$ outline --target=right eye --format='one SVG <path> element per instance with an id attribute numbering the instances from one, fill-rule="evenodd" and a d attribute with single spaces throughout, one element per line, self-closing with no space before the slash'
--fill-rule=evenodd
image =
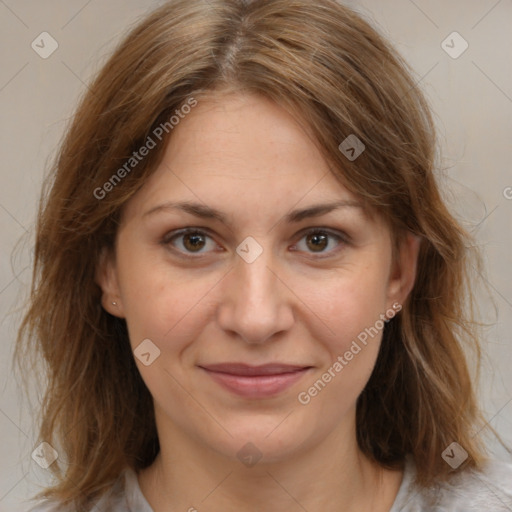
<path id="1" fill-rule="evenodd" d="M 202 249 L 208 245 L 207 240 L 212 240 L 212 238 L 203 230 L 196 228 L 187 228 L 181 230 L 168 233 L 161 242 L 165 245 L 171 245 L 173 250 L 175 250 L 185 257 L 195 258 L 194 254 L 198 254 L 201 255 L 208 251 L 202 251 Z"/>

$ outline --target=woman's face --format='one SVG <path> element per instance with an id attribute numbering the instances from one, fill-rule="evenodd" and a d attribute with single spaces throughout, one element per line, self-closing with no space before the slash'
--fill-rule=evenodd
<path id="1" fill-rule="evenodd" d="M 396 265 L 392 262 L 390 233 L 382 220 L 370 218 L 354 196 L 333 177 L 324 159 L 300 125 L 280 107 L 259 96 L 223 96 L 214 101 L 202 100 L 174 129 L 162 163 L 141 190 L 126 204 L 118 234 L 115 258 L 105 260 L 98 277 L 104 292 L 103 305 L 112 314 L 125 318 L 137 365 L 154 401 L 159 432 L 176 432 L 231 458 L 262 454 L 265 461 L 278 460 L 320 444 L 331 434 L 353 434 L 356 400 L 369 378 L 378 354 L 384 315 L 391 317 L 398 311 L 413 283 L 418 242 L 409 238 Z M 315 209 L 318 205 L 340 203 L 337 209 Z M 193 228 L 188 235 L 180 231 Z"/>

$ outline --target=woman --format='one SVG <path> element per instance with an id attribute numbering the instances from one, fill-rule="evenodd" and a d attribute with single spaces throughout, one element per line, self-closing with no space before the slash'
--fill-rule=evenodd
<path id="1" fill-rule="evenodd" d="M 466 347 L 479 348 L 469 309 L 467 236 L 442 203 L 434 178 L 435 135 L 428 107 L 405 64 L 384 39 L 359 16 L 332 0 L 208 1 L 172 0 L 155 11 L 130 32 L 103 68 L 79 106 L 56 161 L 56 173 L 40 210 L 35 257 L 35 281 L 30 308 L 20 329 L 19 349 L 42 355 L 49 371 L 37 454 L 54 473 L 57 481 L 41 495 L 47 499 L 33 510 L 175 511 L 266 510 L 340 511 L 512 510 L 512 466 L 486 460 L 480 436 L 484 423 L 477 406 L 465 354 Z"/>

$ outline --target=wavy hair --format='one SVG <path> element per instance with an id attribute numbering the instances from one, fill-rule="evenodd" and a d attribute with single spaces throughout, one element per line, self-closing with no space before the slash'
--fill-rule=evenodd
<path id="1" fill-rule="evenodd" d="M 42 406 L 39 436 L 63 454 L 51 467 L 57 482 L 41 494 L 81 509 L 108 489 L 127 466 L 137 470 L 150 466 L 159 450 L 152 399 L 135 365 L 124 320 L 110 315 L 101 307 L 101 291 L 94 277 L 102 249 L 113 247 L 121 210 L 157 167 L 172 132 L 100 199 L 98 192 L 157 128 L 192 97 L 198 100 L 216 92 L 261 94 L 282 106 L 309 128 L 337 179 L 388 222 L 396 244 L 406 231 L 422 238 L 415 284 L 400 313 L 386 326 L 374 372 L 357 402 L 357 439 L 360 448 L 369 458 L 386 467 L 398 467 L 409 454 L 416 462 L 420 486 L 448 477 L 451 470 L 440 455 L 455 440 L 468 452 L 467 467 L 479 467 L 486 456 L 474 428 L 482 421 L 475 396 L 465 348 L 473 348 L 478 363 L 480 352 L 470 289 L 470 237 L 448 211 L 435 180 L 437 139 L 430 109 L 409 67 L 391 46 L 362 16 L 333 0 L 171 0 L 159 7 L 132 28 L 101 68 L 83 96 L 52 164 L 52 172 L 44 187 L 38 214 L 32 288 L 29 306 L 18 333 L 16 356 L 23 367 L 31 356 L 44 362 L 47 381 Z M 350 162 L 338 147 L 352 133 L 367 146 L 359 158 Z"/>

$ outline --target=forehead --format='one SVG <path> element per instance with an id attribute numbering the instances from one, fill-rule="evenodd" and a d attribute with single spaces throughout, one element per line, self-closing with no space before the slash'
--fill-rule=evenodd
<path id="1" fill-rule="evenodd" d="M 291 175 L 297 180 L 302 172 L 320 177 L 328 171 L 328 167 L 305 126 L 292 117 L 288 112 L 275 103 L 260 95 L 223 94 L 219 96 L 209 96 L 198 101 L 198 105 L 180 121 L 179 125 L 173 130 L 164 159 L 165 163 L 178 169 L 185 168 L 204 174 L 213 173 L 225 173 L 234 179 L 268 180 L 268 178 Z"/>
<path id="2" fill-rule="evenodd" d="M 198 103 L 173 129 L 161 162 L 146 184 L 132 199 L 127 209 L 141 215 L 151 209 L 168 202 L 186 201 L 203 204 L 212 209 L 225 212 L 230 216 L 253 218 L 276 212 L 285 213 L 315 204 L 331 202 L 362 203 L 336 177 L 306 127 L 279 105 L 260 95 L 224 95 L 198 99 Z"/>

